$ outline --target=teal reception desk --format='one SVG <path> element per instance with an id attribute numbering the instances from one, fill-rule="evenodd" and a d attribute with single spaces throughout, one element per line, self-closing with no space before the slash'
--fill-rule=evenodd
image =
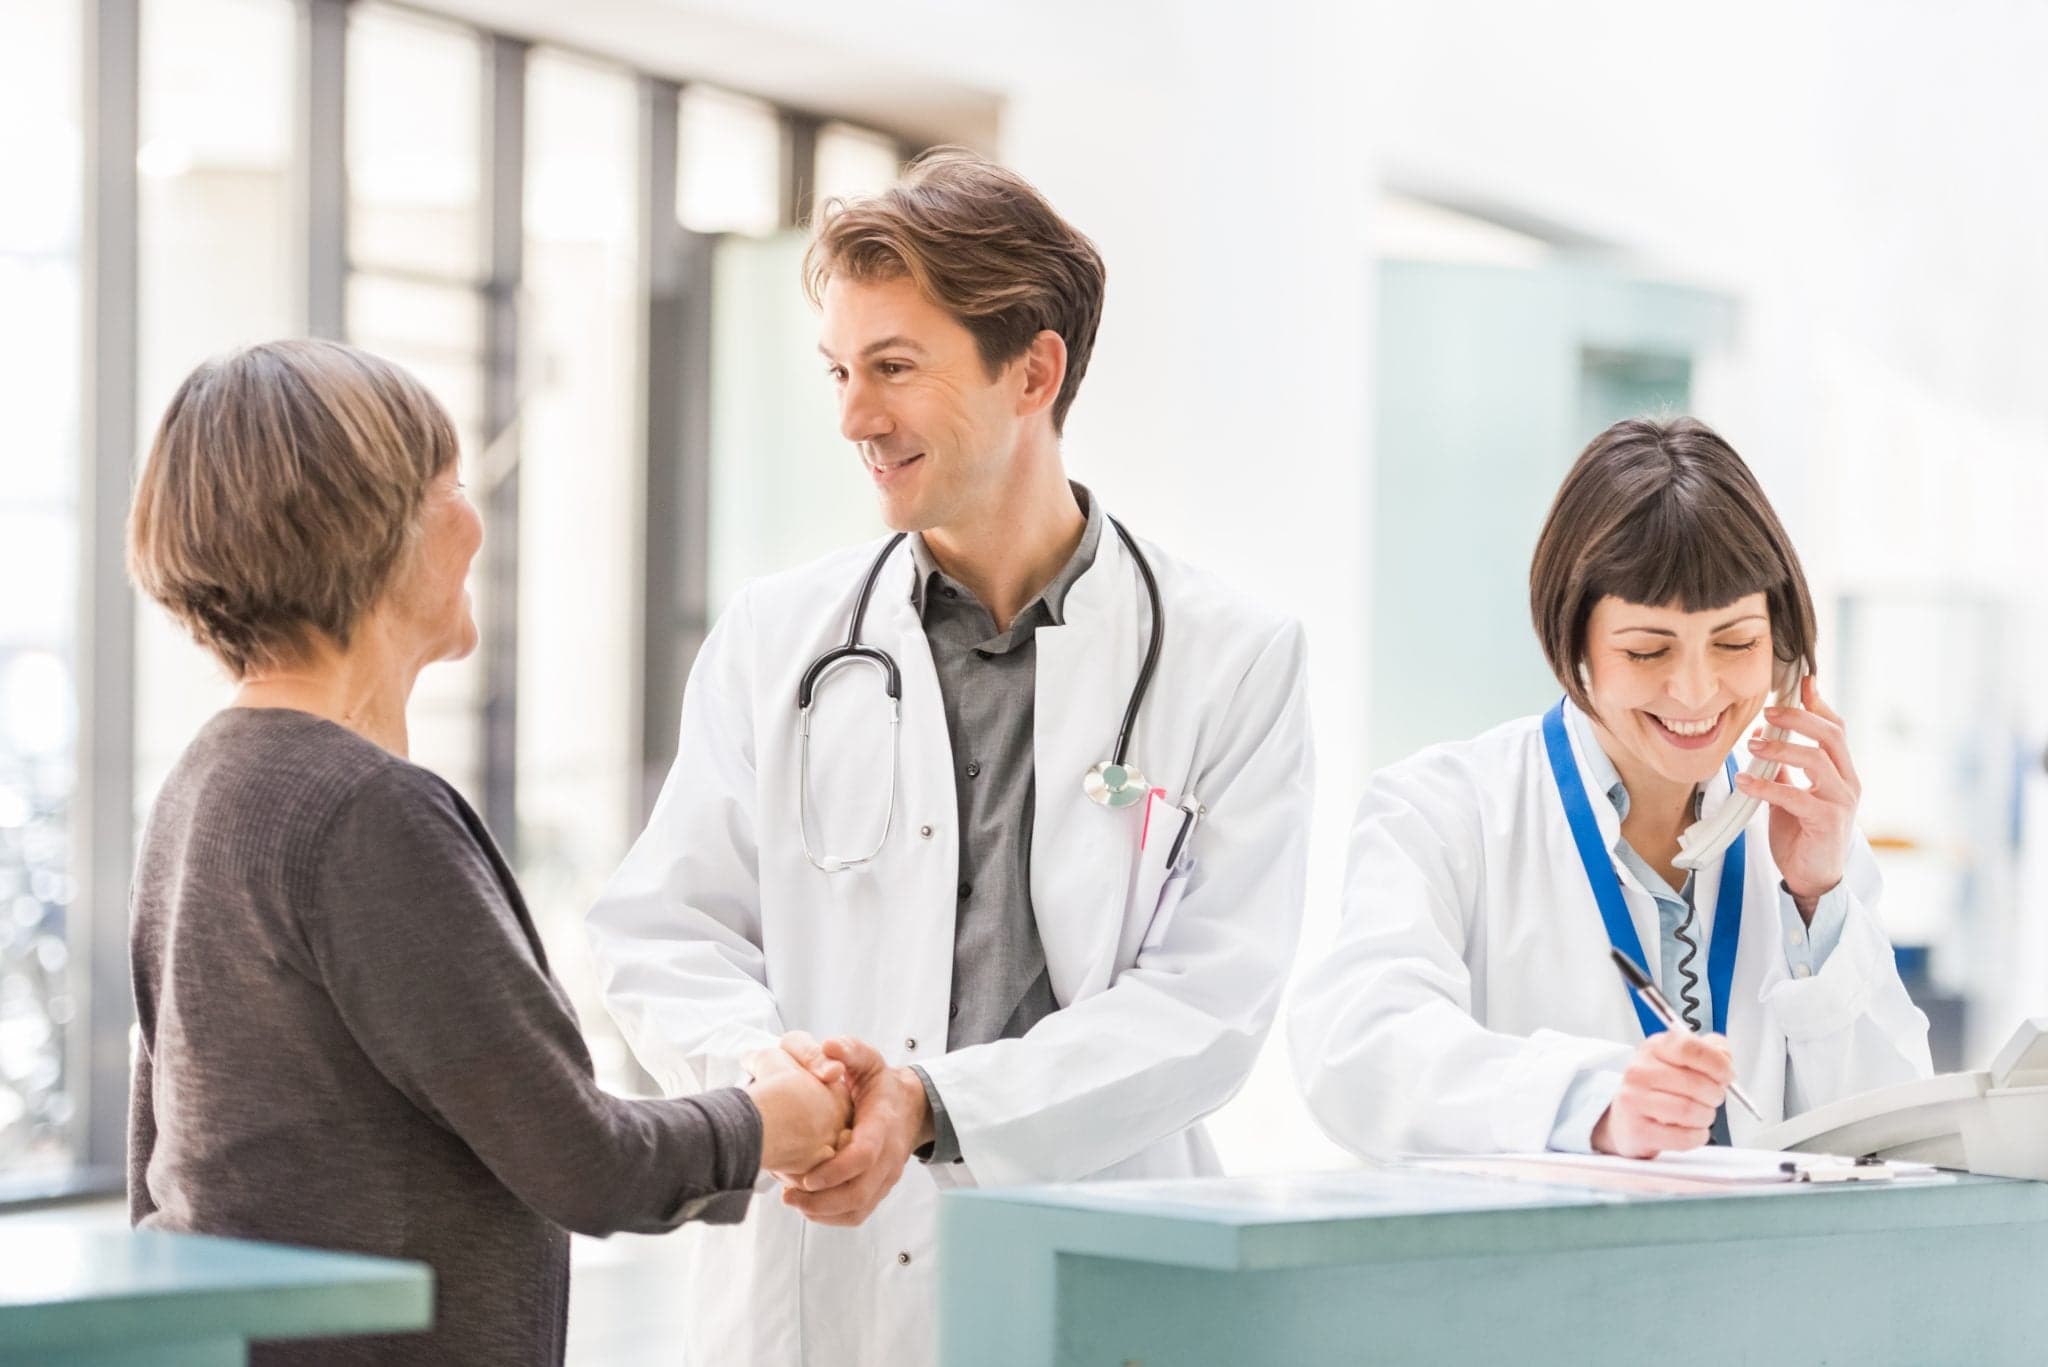
<path id="1" fill-rule="evenodd" d="M 1695 1196 L 1654 1196 L 1392 1168 L 1259 1179 L 1226 1178 L 948 1193 L 942 1210 L 940 1342 L 943 1367 L 1310 1367 L 1321 1364 L 1779 1364 L 2039 1364 L 2048 1360 L 2048 1322 L 2034 1298 L 2048 1263 L 2048 1184 L 1944 1176 L 1924 1184 L 1815 1186 Z"/>
<path id="2" fill-rule="evenodd" d="M 27 1225 L 0 1229 L 0 1367 L 235 1367 L 246 1362 L 250 1340 L 418 1331 L 432 1324 L 433 1277 L 425 1265 L 189 1235 Z"/>

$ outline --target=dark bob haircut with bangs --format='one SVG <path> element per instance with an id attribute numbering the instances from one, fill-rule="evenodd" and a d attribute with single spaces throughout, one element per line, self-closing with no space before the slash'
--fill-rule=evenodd
<path id="1" fill-rule="evenodd" d="M 1767 597 L 1774 653 L 1781 665 L 1799 662 L 1813 672 L 1816 628 L 1810 592 L 1796 552 L 1755 476 L 1730 446 L 1705 424 L 1688 417 L 1665 422 L 1636 417 L 1615 424 L 1593 439 L 1567 473 L 1546 519 L 1533 558 L 1530 577 L 1530 611 L 1546 659 L 1568 696 L 1589 712 L 1593 707 L 1579 675 L 1593 606 L 1610 595 L 1632 604 L 1694 612 L 1715 610 L 1759 591 Z"/>

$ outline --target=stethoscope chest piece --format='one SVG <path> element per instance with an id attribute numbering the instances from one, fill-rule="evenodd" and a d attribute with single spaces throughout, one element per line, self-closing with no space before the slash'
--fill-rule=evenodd
<path id="1" fill-rule="evenodd" d="M 907 535 L 898 532 L 882 548 L 866 573 L 853 608 L 845 642 L 821 654 L 805 671 L 798 688 L 800 747 L 798 790 L 798 819 L 805 856 L 816 869 L 830 875 L 871 864 L 886 845 L 896 809 L 902 690 L 900 670 L 887 651 L 860 641 L 865 614 L 883 567 Z M 810 774 L 811 709 L 815 691 L 826 674 L 853 661 L 870 665 L 881 673 L 890 707 L 891 757 L 887 806 L 880 836 L 868 852 L 854 856 L 822 854 L 811 847 Z M 1129 808 L 1146 798 L 1152 789 L 1141 771 L 1126 762 L 1131 734 L 1159 661 L 1163 641 L 1164 617 L 1160 593 L 1151 565 L 1131 534 L 1113 518 L 1108 521 L 1129 551 L 1144 582 L 1151 618 L 1149 641 L 1120 725 L 1112 757 L 1091 767 L 1083 777 L 1083 790 L 1089 799 L 1109 809 Z"/>
<path id="2" fill-rule="evenodd" d="M 1148 794 L 1150 787 L 1144 775 L 1133 766 L 1103 760 L 1090 768 L 1083 777 L 1083 791 L 1093 802 L 1112 808 L 1121 808 L 1133 805 Z"/>

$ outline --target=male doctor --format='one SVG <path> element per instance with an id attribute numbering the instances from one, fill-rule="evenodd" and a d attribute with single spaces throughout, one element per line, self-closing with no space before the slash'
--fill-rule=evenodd
<path id="1" fill-rule="evenodd" d="M 1022 179 L 969 153 L 925 157 L 890 191 L 825 207 L 805 264 L 805 286 L 822 311 L 821 350 L 842 420 L 896 536 L 746 586 L 722 614 L 696 662 L 684 702 L 678 757 L 646 829 L 588 917 L 608 1003 L 641 1062 L 671 1094 L 727 1084 L 764 1045 L 825 1071 L 829 1053 L 857 1080 L 855 1125 L 837 1157 L 732 1228 L 696 1242 L 689 1333 L 695 1362 L 910 1367 L 934 1360 L 936 1196 L 944 1187 L 1216 1172 L 1201 1121 L 1243 1084 L 1273 1017 L 1297 940 L 1312 784 L 1302 629 L 1123 529 L 1063 468 L 1060 439 L 1098 331 L 1105 272 L 1095 248 Z"/>

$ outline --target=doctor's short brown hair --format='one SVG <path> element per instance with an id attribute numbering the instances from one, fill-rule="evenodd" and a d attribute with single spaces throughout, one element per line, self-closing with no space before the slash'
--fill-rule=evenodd
<path id="1" fill-rule="evenodd" d="M 1614 424 L 1592 440 L 1565 476 L 1540 533 L 1530 572 L 1530 606 L 1536 632 L 1552 672 L 1577 705 L 1592 710 L 1579 670 L 1586 653 L 1586 630 L 1594 605 L 1609 594 L 1628 603 L 1693 612 L 1717 609 L 1760 591 L 1767 599 L 1774 653 L 1781 664 L 1800 661 L 1812 672 L 1817 635 L 1810 591 L 1796 551 L 1757 479 L 1735 451 L 1707 425 L 1690 417 L 1664 421 L 1636 417 Z"/>
<path id="2" fill-rule="evenodd" d="M 169 403 L 138 481 L 127 529 L 131 578 L 237 678 L 300 661 L 318 635 L 346 648 L 355 627 L 402 567 L 419 531 L 428 488 L 458 457 L 458 439 L 447 413 L 418 380 L 394 363 L 336 341 L 290 340 L 255 345 L 203 363 L 183 382 Z"/>
<path id="3" fill-rule="evenodd" d="M 937 148 L 916 158 L 900 181 L 878 194 L 826 200 L 817 214 L 803 265 L 804 290 L 817 306 L 835 275 L 868 282 L 904 278 L 973 334 L 982 363 L 991 373 L 1021 355 L 1041 330 L 1060 335 L 1067 351 L 1066 372 L 1052 408 L 1053 429 L 1060 432 L 1091 358 L 1103 306 L 1107 270 L 1094 244 L 1060 216 L 1038 190 L 1015 173 L 963 148 Z"/>

